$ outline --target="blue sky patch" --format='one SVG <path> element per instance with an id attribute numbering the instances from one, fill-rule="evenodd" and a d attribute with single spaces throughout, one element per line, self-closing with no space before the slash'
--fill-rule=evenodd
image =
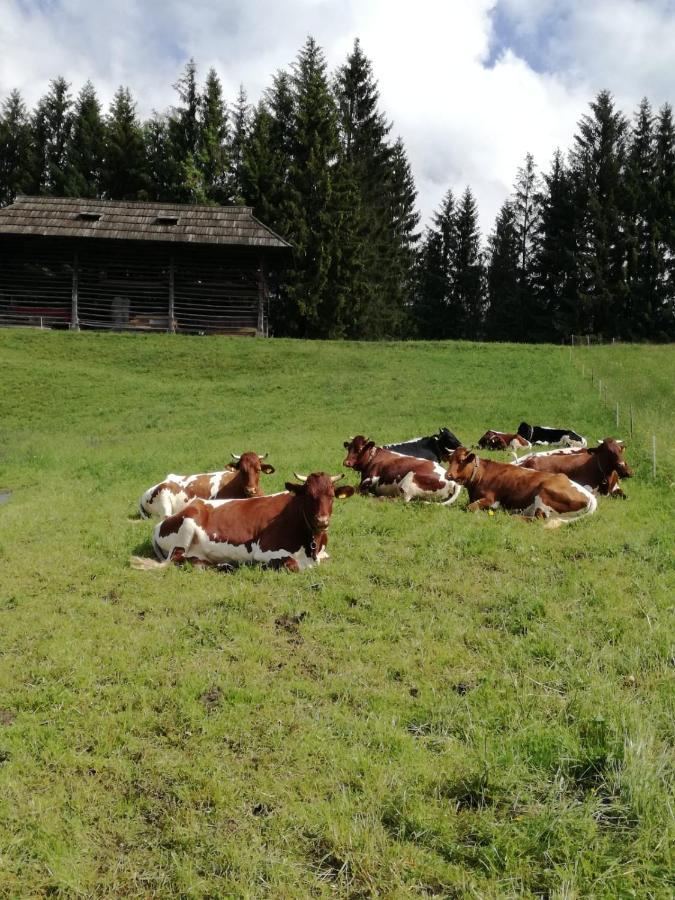
<path id="1" fill-rule="evenodd" d="M 554 51 L 554 47 L 560 47 L 559 41 L 565 28 L 566 13 L 558 8 L 547 13 L 543 12 L 534 22 L 525 23 L 502 2 L 498 2 L 490 13 L 493 28 L 486 66 L 491 69 L 508 49 L 524 61 L 537 73 L 549 73 L 559 68 L 560 61 Z"/>

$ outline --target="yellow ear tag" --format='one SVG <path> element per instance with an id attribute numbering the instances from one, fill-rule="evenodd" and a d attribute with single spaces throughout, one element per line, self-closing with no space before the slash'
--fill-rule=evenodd
<path id="1" fill-rule="evenodd" d="M 488 511 L 488 515 L 490 516 L 494 516 L 494 510 L 490 509 Z"/>

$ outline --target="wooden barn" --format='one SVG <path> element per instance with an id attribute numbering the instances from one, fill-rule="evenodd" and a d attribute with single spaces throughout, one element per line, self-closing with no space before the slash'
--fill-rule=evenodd
<path id="1" fill-rule="evenodd" d="M 271 282 L 286 259 L 290 245 L 254 217 L 251 208 L 22 196 L 0 211 L 0 324 L 124 331 L 172 331 L 185 333 L 267 335 Z"/>

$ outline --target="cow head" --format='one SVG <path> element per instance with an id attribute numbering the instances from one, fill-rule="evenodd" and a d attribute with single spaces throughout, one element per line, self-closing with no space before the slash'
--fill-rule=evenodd
<path id="1" fill-rule="evenodd" d="M 448 461 L 454 450 L 458 448 L 460 444 L 456 437 L 446 428 L 441 428 L 435 437 L 438 450 L 439 458 L 443 461 Z"/>
<path id="2" fill-rule="evenodd" d="M 480 463 L 480 459 L 471 451 L 463 447 L 459 447 L 451 456 L 447 471 L 448 478 L 462 485 L 466 484 L 473 479 Z"/>
<path id="3" fill-rule="evenodd" d="M 529 443 L 532 439 L 533 432 L 534 430 L 532 426 L 525 422 L 521 422 L 517 430 L 517 434 L 526 439 Z"/>
<path id="4" fill-rule="evenodd" d="M 491 430 L 489 430 L 477 441 L 477 446 L 482 449 L 503 450 L 507 448 L 509 442 L 513 436 Z"/>
<path id="5" fill-rule="evenodd" d="M 242 479 L 244 493 L 251 498 L 260 494 L 259 477 L 261 472 L 268 474 L 274 473 L 275 469 L 272 465 L 261 462 L 266 458 L 267 454 L 260 456 L 256 453 L 252 452 L 246 452 L 240 455 L 232 453 L 233 461 L 225 467 L 231 471 L 239 472 Z"/>
<path id="6" fill-rule="evenodd" d="M 634 472 L 626 462 L 623 456 L 625 449 L 623 443 L 616 440 L 610 437 L 606 437 L 599 445 L 596 450 L 602 470 L 607 474 L 615 470 L 620 477 L 627 478 L 634 476 Z"/>
<path id="7" fill-rule="evenodd" d="M 324 532 L 328 529 L 332 512 L 334 498 L 345 499 L 353 495 L 354 488 L 346 485 L 335 488 L 335 483 L 345 476 L 342 474 L 331 476 L 324 473 L 315 473 L 305 476 L 294 473 L 300 483 L 286 482 L 285 488 L 301 500 L 303 516 L 313 534 Z"/>
<path id="8" fill-rule="evenodd" d="M 344 442 L 344 446 L 347 451 L 347 455 L 343 462 L 343 466 L 350 468 L 358 468 L 366 463 L 367 455 L 377 446 L 362 435 L 358 435 Z"/>

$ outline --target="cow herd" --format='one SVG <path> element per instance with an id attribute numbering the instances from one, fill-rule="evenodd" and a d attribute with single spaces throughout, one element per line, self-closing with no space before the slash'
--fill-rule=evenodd
<path id="1" fill-rule="evenodd" d="M 469 496 L 468 510 L 503 508 L 528 518 L 546 518 L 550 528 L 594 513 L 597 507 L 596 492 L 624 497 L 619 479 L 634 474 L 624 459 L 623 443 L 608 437 L 590 449 L 575 431 L 522 424 L 514 434 L 489 430 L 478 442 L 480 448 L 503 449 L 549 443 L 566 444 L 566 448 L 527 454 L 508 463 L 483 458 L 467 448 L 445 427 L 434 435 L 382 446 L 360 434 L 346 440 L 344 466 L 360 474 L 358 493 L 437 502 L 447 506 L 455 502 L 464 486 Z M 183 563 L 227 569 L 243 563 L 255 563 L 299 572 L 326 559 L 327 535 L 335 499 L 345 499 L 355 494 L 355 487 L 337 484 L 344 476 L 318 472 L 286 482 L 284 491 L 266 496 L 260 486 L 260 476 L 275 471 L 258 453 L 237 454 L 223 471 L 186 476 L 171 474 L 142 494 L 139 505 L 140 517 L 160 519 L 153 532 L 152 544 L 157 560 L 133 557 L 135 568 L 148 569 Z"/>

